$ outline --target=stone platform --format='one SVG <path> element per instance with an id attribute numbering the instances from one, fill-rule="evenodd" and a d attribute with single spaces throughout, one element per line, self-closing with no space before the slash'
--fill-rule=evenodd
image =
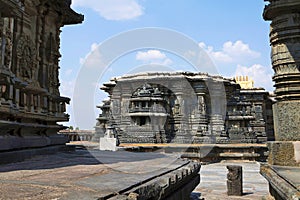
<path id="1" fill-rule="evenodd" d="M 94 150 L 89 150 L 77 148 L 74 152 L 65 152 L 49 155 L 38 156 L 21 162 L 0 165 L 0 199 L 72 199 L 126 199 L 128 195 L 144 195 L 151 196 L 155 195 L 155 199 L 165 198 L 174 199 L 186 199 L 199 182 L 200 177 L 199 175 L 200 165 L 190 161 L 181 159 L 176 155 L 168 155 L 160 153 L 135 153 L 123 151 L 114 152 Z M 169 195 L 172 194 L 178 195 L 175 198 Z"/>
<path id="2" fill-rule="evenodd" d="M 167 153 L 175 153 L 180 154 L 182 158 L 187 158 L 197 160 L 203 163 L 219 162 L 223 160 L 245 160 L 262 161 L 266 161 L 268 148 L 266 144 L 213 144 L 175 144 L 171 143 L 165 144 L 131 144 L 121 144 L 120 147 L 128 151 L 139 152 L 146 152 L 159 151 Z"/>
<path id="3" fill-rule="evenodd" d="M 270 199 L 268 189 L 268 182 L 263 176 L 259 174 L 259 169 L 260 163 L 253 161 L 221 161 L 223 162 L 204 165 L 202 165 L 200 173 L 201 175 L 201 182 L 192 193 L 193 200 L 201 199 L 210 200 L 265 200 Z M 237 165 L 242 166 L 243 170 L 243 196 L 228 196 L 227 193 L 226 180 L 227 182 L 227 173 L 228 171 L 226 167 L 228 165 Z"/>

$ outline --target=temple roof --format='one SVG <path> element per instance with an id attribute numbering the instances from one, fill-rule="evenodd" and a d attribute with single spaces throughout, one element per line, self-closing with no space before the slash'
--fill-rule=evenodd
<path id="1" fill-rule="evenodd" d="M 84 17 L 83 15 L 76 12 L 70 7 L 71 5 L 71 0 L 42 0 L 41 3 L 43 3 L 51 7 L 60 14 L 62 15 L 63 19 L 62 23 L 65 25 L 75 24 L 82 23 L 83 19 L 84 21 Z"/>

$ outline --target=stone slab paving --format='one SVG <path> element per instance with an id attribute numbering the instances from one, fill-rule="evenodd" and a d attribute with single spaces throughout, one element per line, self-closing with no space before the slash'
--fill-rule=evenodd
<path id="1" fill-rule="evenodd" d="M 178 158 L 178 155 L 169 155 L 158 153 L 134 153 L 122 151 L 115 152 L 111 152 L 95 150 L 79 150 L 75 152 L 61 153 L 50 155 L 39 156 L 22 162 L 0 165 L 0 199 L 26 200 L 37 199 L 81 199 L 95 199 L 125 190 L 131 186 L 160 175 L 171 170 L 178 168 L 189 162 Z"/>
<path id="2" fill-rule="evenodd" d="M 224 162 L 205 165 L 202 165 L 200 173 L 201 175 L 201 179 L 200 183 L 194 191 L 191 199 L 219 200 L 219 199 L 226 200 L 249 200 L 268 199 L 269 192 L 268 191 L 268 183 L 259 173 L 259 163 L 255 162 L 247 161 L 222 161 Z M 227 188 L 226 184 L 227 178 L 227 170 L 226 165 L 238 165 L 242 166 L 243 170 L 243 191 L 244 195 L 240 197 L 232 196 L 227 196 Z"/>

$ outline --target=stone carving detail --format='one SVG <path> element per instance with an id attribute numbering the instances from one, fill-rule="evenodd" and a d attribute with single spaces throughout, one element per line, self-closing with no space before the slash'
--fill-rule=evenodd
<path id="1" fill-rule="evenodd" d="M 242 196 L 243 192 L 242 183 L 242 166 L 238 166 L 230 165 L 228 166 L 227 167 L 228 171 L 227 178 L 227 194 L 230 196 Z"/>
<path id="2" fill-rule="evenodd" d="M 6 32 L 6 34 L 4 34 L 4 38 L 3 38 L 5 41 L 5 48 L 3 49 L 5 53 L 4 59 L 4 63 L 3 63 L 6 68 L 10 68 L 11 64 L 12 48 L 12 34 L 11 30 L 7 27 Z"/>
<path id="3" fill-rule="evenodd" d="M 34 43 L 32 41 L 29 36 L 21 36 L 18 40 L 17 51 L 17 55 L 19 62 L 18 70 L 21 77 L 25 79 L 23 80 L 31 81 L 35 79 L 36 67 L 36 51 Z"/>
<path id="4" fill-rule="evenodd" d="M 50 33 L 47 40 L 46 47 L 46 58 L 48 62 L 52 63 L 54 60 L 53 61 L 55 53 L 56 52 L 55 41 L 52 33 Z"/>
<path id="5" fill-rule="evenodd" d="M 282 74 L 295 73 L 299 72 L 299 66 L 298 66 L 295 64 L 289 64 L 285 65 L 279 65 L 275 67 L 274 68 L 275 74 L 277 75 Z"/>
<path id="6" fill-rule="evenodd" d="M 200 113 L 200 114 L 205 115 L 206 113 L 206 106 L 205 101 L 203 96 L 199 96 L 198 99 L 198 105 Z"/>
<path id="7" fill-rule="evenodd" d="M 0 25 L 0 40 L 1 50 L 0 48 L 1 56 L 0 54 L 1 58 L 0 57 L 1 62 L 0 65 L 4 66 L 5 68 L 9 68 L 11 67 L 12 53 L 12 46 L 13 48 L 12 39 L 13 28 L 12 27 L 13 23 L 13 19 L 11 18 L 3 18 L 5 19 L 0 19 L 1 20 Z"/>
<path id="8" fill-rule="evenodd" d="M 1 9 L 0 18 L 0 117 L 1 134 L 5 136 L 0 138 L 0 142 L 7 145 L 1 145 L 0 150 L 6 150 L 27 148 L 63 144 L 66 142 L 66 138 L 61 138 L 55 134 L 63 127 L 56 122 L 63 121 L 67 121 L 69 117 L 65 112 L 65 104 L 69 102 L 69 98 L 60 96 L 58 89 L 59 84 L 58 77 L 59 47 L 60 28 L 65 25 L 79 23 L 83 21 L 83 16 L 77 13 L 70 8 L 70 1 L 46 0 L 41 1 L 29 0 L 10 0 L 8 1 L 0 0 Z M 56 32 L 50 41 L 50 54 L 46 55 L 46 41 L 50 31 Z M 50 85 L 48 76 L 51 74 L 54 84 Z M 46 60 L 47 56 L 51 60 Z M 49 72 L 50 67 L 53 71 Z M 53 136 L 55 139 L 49 138 Z M 34 136 L 34 140 L 30 139 Z"/>

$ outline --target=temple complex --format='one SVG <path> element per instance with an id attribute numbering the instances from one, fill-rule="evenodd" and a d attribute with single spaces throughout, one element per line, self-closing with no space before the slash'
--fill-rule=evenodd
<path id="1" fill-rule="evenodd" d="M 268 164 L 261 166 L 261 172 L 269 182 L 270 189 L 270 193 L 274 196 L 276 200 L 287 199 L 300 199 L 300 191 L 299 187 L 300 173 L 300 88 L 300 16 L 300 0 L 269 0 L 264 10 L 263 16 L 265 20 L 271 21 L 270 38 L 270 42 L 272 50 L 271 56 L 274 73 L 273 79 L 276 88 L 275 95 L 277 102 L 273 105 L 275 137 L 275 142 L 268 142 L 269 153 Z"/>
<path id="2" fill-rule="evenodd" d="M 83 15 L 78 14 L 70 8 L 71 0 L 0 0 L 0 78 L 0 150 L 8 150 L 64 144 L 67 138 L 57 135 L 57 132 L 64 127 L 56 122 L 68 121 L 69 117 L 65 112 L 65 104 L 70 102 L 69 98 L 60 96 L 59 87 L 60 85 L 58 77 L 59 69 L 59 60 L 61 56 L 59 52 L 60 44 L 60 29 L 65 25 L 82 23 L 83 19 Z"/>
<path id="3" fill-rule="evenodd" d="M 170 73 L 160 73 L 143 73 L 131 75 L 126 75 L 118 78 L 114 78 L 109 82 L 103 84 L 102 90 L 106 91 L 109 95 L 109 99 L 103 101 L 102 105 L 98 106 L 102 112 L 97 120 L 96 132 L 99 136 L 103 136 L 107 128 L 112 126 L 116 128 L 117 135 L 121 143 L 209 143 L 261 143 L 273 138 L 273 128 L 272 105 L 273 101 L 268 92 L 261 88 L 253 88 L 253 84 L 248 84 L 246 88 L 241 88 L 241 85 L 234 79 L 230 79 L 219 76 L 213 76 L 203 73 L 178 72 Z M 248 82 L 248 77 L 243 77 L 237 80 Z"/>

